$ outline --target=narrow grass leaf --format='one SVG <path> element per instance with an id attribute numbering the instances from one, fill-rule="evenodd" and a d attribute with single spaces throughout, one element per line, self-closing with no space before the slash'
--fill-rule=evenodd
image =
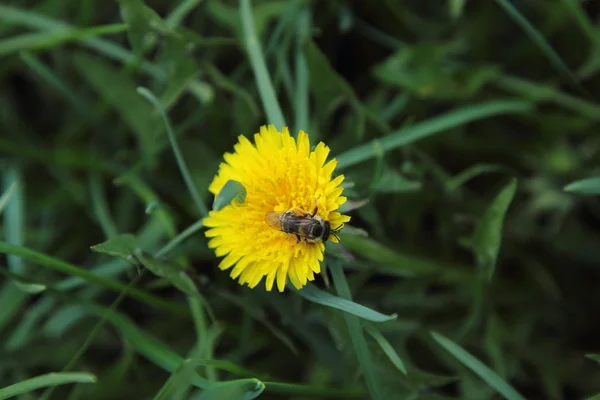
<path id="1" fill-rule="evenodd" d="M 274 89 L 264 58 L 258 36 L 256 34 L 250 0 L 240 0 L 240 11 L 245 39 L 245 43 L 249 58 L 258 88 L 262 103 L 267 115 L 269 123 L 272 124 L 280 131 L 286 125 L 285 120 Z"/>
<path id="2" fill-rule="evenodd" d="M 177 369 L 173 372 L 169 378 L 153 398 L 153 400 L 173 400 L 178 398 L 177 394 L 186 392 L 192 384 L 193 377 L 195 368 L 199 363 L 202 358 L 203 351 L 199 345 L 196 345 L 192 350 L 189 358 L 185 359 Z"/>
<path id="3" fill-rule="evenodd" d="M 121 234 L 110 238 L 104 242 L 90 247 L 92 251 L 107 254 L 111 256 L 118 257 L 135 264 L 131 256 L 132 256 L 138 245 L 136 236 L 132 234 Z"/>
<path id="4" fill-rule="evenodd" d="M 68 86 L 66 80 L 55 71 L 41 61 L 31 53 L 23 51 L 19 55 L 22 61 L 42 79 L 64 97 L 70 104 L 77 111 L 93 125 L 98 125 L 98 119 L 94 113 L 93 106 L 88 99 L 76 93 L 72 88 Z"/>
<path id="5" fill-rule="evenodd" d="M 577 82 L 577 79 L 568 66 L 554 50 L 550 44 L 546 40 L 540 31 L 535 27 L 520 13 L 518 9 L 513 6 L 509 0 L 495 0 L 498 5 L 505 11 L 514 22 L 522 28 L 536 46 L 540 48 L 551 64 L 557 71 L 567 77 L 571 84 L 580 90 L 584 91 Z"/>
<path id="6" fill-rule="evenodd" d="M 14 255 L 22 258 L 34 264 L 67 274 L 83 278 L 89 282 L 94 283 L 108 289 L 119 292 L 123 291 L 127 286 L 120 282 L 97 275 L 85 269 L 66 262 L 25 247 L 12 245 L 5 242 L 0 241 L 0 253 Z M 187 311 L 178 304 L 158 298 L 153 295 L 131 287 L 128 291 L 128 295 L 151 306 L 168 310 L 179 315 L 188 315 Z"/>
<path id="7" fill-rule="evenodd" d="M 265 390 L 265 385 L 260 381 L 256 379 L 244 379 L 231 381 L 215 383 L 203 391 L 200 395 L 193 398 L 193 400 L 251 400 L 256 398 Z"/>
<path id="8" fill-rule="evenodd" d="M 500 394 L 508 400 L 525 400 L 525 398 L 493 371 L 484 364 L 451 340 L 436 332 L 431 332 L 431 335 L 435 341 L 461 363 L 468 368 Z"/>
<path id="9" fill-rule="evenodd" d="M 501 75 L 491 83 L 504 90 L 518 95 L 525 99 L 535 103 L 540 102 L 545 102 L 552 103 L 564 108 L 575 112 L 590 119 L 596 120 L 600 119 L 600 106 L 591 102 L 561 91 L 551 85 L 527 80 L 517 76 Z"/>
<path id="10" fill-rule="evenodd" d="M 151 103 L 160 114 L 164 124 L 172 148 L 179 168 L 186 184 L 187 188 L 201 215 L 205 216 L 208 214 L 208 210 L 200 194 L 195 185 L 184 159 L 166 113 L 164 109 L 156 97 L 147 89 L 140 86 L 137 90 L 139 94 Z"/>
<path id="11" fill-rule="evenodd" d="M 310 33 L 311 19 L 309 8 L 304 8 L 297 17 L 296 28 L 297 32 L 295 50 L 295 95 L 294 99 L 295 119 L 295 127 L 294 132 L 298 132 L 302 130 L 308 131 L 310 129 L 309 122 L 309 72 L 305 53 L 304 52 L 304 44 Z"/>
<path id="12" fill-rule="evenodd" d="M 511 170 L 505 166 L 497 164 L 476 164 L 469 167 L 446 181 L 445 185 L 448 190 L 453 191 L 457 190 L 467 182 L 472 179 L 478 176 L 483 174 L 507 172 Z"/>
<path id="13" fill-rule="evenodd" d="M 178 26 L 185 17 L 203 0 L 183 0 L 170 12 L 165 21 L 167 25 L 172 29 Z"/>
<path id="14" fill-rule="evenodd" d="M 97 175 L 93 175 L 88 180 L 91 199 L 92 199 L 92 204 L 95 216 L 103 230 L 105 237 L 109 238 L 118 235 L 118 228 L 111 215 L 107 200 L 101 180 Z"/>
<path id="15" fill-rule="evenodd" d="M 41 388 L 49 387 L 73 383 L 96 383 L 96 378 L 94 375 L 87 373 L 82 373 L 70 372 L 68 373 L 51 373 L 35 377 L 12 385 L 4 388 L 0 389 L 0 400 L 9 398 L 32 392 Z"/>
<path id="16" fill-rule="evenodd" d="M 80 73 L 104 100 L 118 112 L 124 121 L 136 135 L 144 161 L 150 165 L 154 165 L 156 155 L 159 150 L 156 139 L 156 121 L 152 117 L 152 107 L 137 95 L 135 84 L 131 78 L 102 59 L 82 53 L 77 53 L 74 58 L 74 65 Z"/>
<path id="17" fill-rule="evenodd" d="M 389 342 L 373 325 L 369 324 L 364 324 L 364 328 L 367 333 L 374 338 L 388 358 L 397 369 L 405 375 L 407 375 L 407 371 L 405 366 L 402 360 L 393 347 Z"/>
<path id="18" fill-rule="evenodd" d="M 46 32 L 41 32 L 27 33 L 0 40 L 0 56 L 6 56 L 20 51 L 52 49 L 69 42 L 78 41 L 88 38 L 109 34 L 114 34 L 123 32 L 127 27 L 123 24 L 109 25 L 63 31 L 58 31 L 50 33 Z"/>
<path id="19" fill-rule="evenodd" d="M 189 237 L 203 228 L 203 220 L 199 220 L 192 224 L 163 247 L 155 254 L 155 257 L 162 257 L 164 256 L 179 244 Z"/>
<path id="20" fill-rule="evenodd" d="M 290 286 L 298 295 L 312 302 L 343 311 L 369 321 L 378 322 L 382 322 L 392 320 L 397 318 L 396 314 L 390 315 L 386 315 L 373 310 L 345 298 L 336 296 L 321 290 L 309 283 L 303 288 L 299 290 Z"/>
<path id="21" fill-rule="evenodd" d="M 16 188 L 18 184 L 18 182 L 12 182 L 6 189 L 0 197 L 0 214 L 1 216 L 4 209 L 8 203 Z"/>
<path id="22" fill-rule="evenodd" d="M 564 187 L 564 191 L 571 192 L 586 195 L 600 195 L 600 177 L 592 177 L 572 182 Z"/>
<path id="23" fill-rule="evenodd" d="M 187 295 L 204 301 L 200 296 L 193 283 L 181 268 L 171 264 L 167 261 L 154 258 L 140 249 L 136 249 L 134 253 L 137 260 L 155 275 L 161 277 L 168 279 L 173 285 Z"/>
<path id="24" fill-rule="evenodd" d="M 600 354 L 586 354 L 586 356 L 585 357 L 594 361 L 595 361 L 600 364 Z"/>
<path id="25" fill-rule="evenodd" d="M 363 373 L 370 396 L 374 400 L 383 400 L 379 379 L 372 362 L 370 352 L 365 339 L 364 334 L 359 321 L 357 317 L 348 313 L 343 314 L 347 326 L 356 355 L 359 364 Z M 335 286 L 338 293 L 341 297 L 350 302 L 352 301 L 351 293 L 342 267 L 340 263 L 334 262 L 330 264 L 330 268 Z"/>
<path id="26" fill-rule="evenodd" d="M 225 184 L 221 190 L 215 197 L 213 204 L 213 211 L 217 211 L 221 209 L 230 204 L 234 200 L 239 203 L 244 203 L 246 196 L 246 190 L 244 186 L 240 183 L 236 181 L 232 180 L 228 180 Z"/>
<path id="27" fill-rule="evenodd" d="M 38 294 L 46 290 L 47 286 L 43 284 L 33 283 L 29 283 L 25 282 L 15 281 L 14 283 L 18 288 L 26 293 L 33 294 Z"/>
<path id="28" fill-rule="evenodd" d="M 493 275 L 501 243 L 503 223 L 507 212 L 517 190 L 517 180 L 513 177 L 510 182 L 500 191 L 485 212 L 475 231 L 473 239 L 474 248 L 479 266 L 484 269 L 490 280 Z"/>
<path id="29" fill-rule="evenodd" d="M 365 399 L 365 394 L 363 390 L 350 388 L 342 389 L 337 389 L 326 387 L 322 387 L 310 385 L 304 385 L 266 381 L 265 383 L 267 394 L 276 394 L 290 398 L 301 397 L 331 399 Z"/>
<path id="30" fill-rule="evenodd" d="M 493 101 L 486 103 L 466 106 L 408 127 L 395 131 L 384 137 L 348 150 L 336 157 L 338 161 L 337 168 L 342 169 L 376 157 L 381 150 L 387 152 L 402 146 L 447 130 L 478 120 L 504 114 L 523 113 L 531 109 L 531 103 L 520 101 Z"/>

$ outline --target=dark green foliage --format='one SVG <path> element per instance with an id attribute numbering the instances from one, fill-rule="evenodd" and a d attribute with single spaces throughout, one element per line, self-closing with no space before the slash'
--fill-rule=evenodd
<path id="1" fill-rule="evenodd" d="M 600 35 L 597 4 L 578 0 L 411 1 L 162 0 L 20 0 L 0 3 L 0 265 L 0 399 L 19 394 L 19 399 L 370 399 L 600 399 L 600 301 L 597 296 L 600 279 L 600 135 Z M 202 217 L 234 201 L 244 202 L 246 191 L 232 180 L 215 199 L 207 190 L 225 152 L 230 152 L 239 135 L 252 136 L 264 123 L 306 130 L 315 144 L 321 139 L 330 146 L 350 200 L 342 207 L 353 219 L 341 233 L 341 244 L 328 243 L 322 274 L 300 293 L 289 287 L 284 294 L 240 286 L 221 270 L 202 230 Z"/>

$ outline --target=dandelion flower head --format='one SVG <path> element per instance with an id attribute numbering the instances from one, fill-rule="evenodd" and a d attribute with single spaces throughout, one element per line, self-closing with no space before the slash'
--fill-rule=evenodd
<path id="1" fill-rule="evenodd" d="M 218 266 L 222 270 L 232 269 L 229 276 L 254 289 L 264 277 L 266 288 L 270 292 L 276 280 L 278 290 L 283 291 L 288 278 L 298 290 L 319 273 L 325 247 L 323 242 L 308 243 L 304 241 L 298 242 L 295 236 L 270 227 L 264 218 L 271 212 L 282 213 L 289 210 L 300 209 L 312 212 L 317 206 L 317 215 L 329 223 L 333 231 L 351 218 L 336 211 L 347 199 L 341 195 L 343 190 L 340 185 L 344 179 L 344 175 L 332 176 L 337 163 L 336 159 L 326 162 L 330 149 L 321 142 L 311 151 L 309 137 L 304 131 L 300 131 L 296 141 L 285 127 L 280 133 L 273 126 L 263 127 L 254 136 L 254 143 L 241 135 L 233 153 L 226 153 L 217 174 L 208 189 L 216 196 L 230 179 L 241 183 L 246 189 L 245 202 L 236 201 L 217 211 L 212 211 L 204 221 L 210 248 L 215 249 L 217 257 L 224 257 Z M 331 235 L 329 240 L 337 242 L 335 235 Z"/>

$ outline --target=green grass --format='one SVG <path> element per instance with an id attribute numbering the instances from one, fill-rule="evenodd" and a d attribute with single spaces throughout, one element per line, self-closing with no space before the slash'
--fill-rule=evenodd
<path id="1" fill-rule="evenodd" d="M 374 2 L 254 0 L 103 1 L 45 0 L 0 4 L 0 275 L 0 399 L 274 399 L 580 399 L 600 397 L 598 324 L 600 151 L 598 135 L 600 77 L 598 11 L 591 3 L 574 0 L 473 2 L 458 0 L 435 2 L 379 0 Z M 218 260 L 204 235 L 204 217 L 234 201 L 245 202 L 246 188 L 231 180 L 216 197 L 207 191 L 225 152 L 230 152 L 239 135 L 250 137 L 266 124 L 308 131 L 313 144 L 324 140 L 338 162 L 336 173 L 343 173 L 350 224 L 341 232 L 342 245 L 328 244 L 322 273 L 300 292 L 289 285 L 284 294 L 240 286 L 217 268 Z"/>

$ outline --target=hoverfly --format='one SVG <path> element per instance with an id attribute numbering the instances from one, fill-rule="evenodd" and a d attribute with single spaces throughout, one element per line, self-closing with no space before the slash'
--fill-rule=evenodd
<path id="1" fill-rule="evenodd" d="M 339 240 L 337 233 L 343 226 L 343 224 L 332 230 L 329 221 L 323 220 L 320 216 L 316 215 L 318 210 L 318 205 L 312 213 L 308 213 L 301 209 L 289 210 L 281 213 L 273 212 L 267 213 L 266 217 L 266 221 L 269 226 L 285 233 L 295 235 L 297 239 L 296 243 L 303 241 L 309 243 L 315 243 L 320 241 L 325 242 L 332 236 Z"/>

